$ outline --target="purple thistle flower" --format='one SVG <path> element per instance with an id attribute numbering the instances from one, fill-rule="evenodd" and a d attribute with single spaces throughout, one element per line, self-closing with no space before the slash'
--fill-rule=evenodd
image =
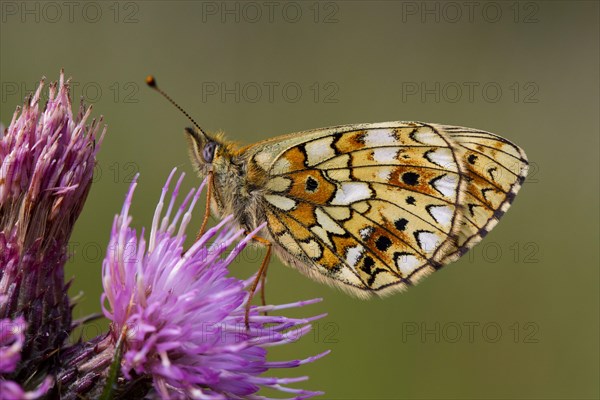
<path id="1" fill-rule="evenodd" d="M 131 186 L 120 215 L 115 217 L 108 252 L 103 264 L 103 293 L 104 315 L 112 321 L 111 330 L 114 341 L 126 329 L 122 371 L 126 379 L 151 376 L 156 394 L 162 398 L 196 398 L 200 399 L 259 398 L 255 395 L 263 386 L 289 393 L 298 398 L 308 398 L 321 393 L 291 388 L 284 385 L 308 379 L 307 377 L 291 378 L 263 377 L 262 373 L 271 369 L 295 367 L 318 359 L 329 352 L 305 359 L 283 362 L 271 362 L 266 360 L 268 346 L 293 342 L 310 331 L 310 322 L 324 315 L 302 319 L 259 315 L 265 311 L 273 311 L 316 303 L 319 299 L 276 306 L 252 307 L 249 321 L 250 329 L 245 329 L 244 308 L 251 279 L 243 281 L 228 276 L 227 267 L 262 227 L 248 235 L 233 228 L 229 216 L 209 231 L 188 250 L 184 251 L 185 230 L 204 184 L 197 190 L 191 190 L 172 217 L 183 174 L 178 180 L 164 215 L 165 200 L 175 169 L 163 189 L 156 209 L 148 242 L 130 226 L 129 210 L 137 178 Z M 242 238 L 230 253 L 225 252 L 238 238 Z"/>
<path id="2" fill-rule="evenodd" d="M 78 115 L 73 115 L 68 85 L 61 70 L 59 83 L 50 83 L 48 101 L 40 111 L 40 98 L 44 84 L 43 78 L 35 93 L 27 98 L 22 109 L 18 107 L 7 129 L 0 129 L 0 295 L 4 296 L 4 301 L 0 302 L 0 321 L 24 321 L 24 341 L 20 347 L 20 360 L 10 372 L 2 372 L 4 379 L 11 378 L 18 382 L 40 382 L 56 361 L 57 350 L 63 346 L 73 327 L 71 316 L 72 305 L 67 294 L 68 286 L 64 279 L 64 265 L 67 259 L 67 245 L 75 222 L 81 211 L 91 185 L 97 150 L 96 138 L 101 121 L 94 121 L 87 125 L 91 110 L 81 104 Z"/>
<path id="3" fill-rule="evenodd" d="M 75 220 L 80 213 L 90 188 L 98 149 L 96 138 L 102 119 L 92 121 L 91 126 L 86 125 L 92 107 L 86 109 L 82 102 L 77 116 L 73 116 L 68 84 L 61 70 L 59 82 L 50 84 L 48 101 L 40 114 L 39 102 L 44 83 L 43 78 L 36 92 L 28 97 L 22 109 L 18 107 L 7 130 L 0 132 L 0 225 L 3 231 L 15 234 L 21 246 L 27 247 L 41 239 L 42 250 L 56 241 L 63 242 L 69 239 Z"/>

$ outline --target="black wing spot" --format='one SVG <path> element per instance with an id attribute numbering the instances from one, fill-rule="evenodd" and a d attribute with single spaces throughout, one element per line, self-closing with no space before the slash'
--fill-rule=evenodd
<path id="1" fill-rule="evenodd" d="M 367 255 L 364 259 L 362 269 L 365 272 L 370 275 L 372 274 L 372 268 L 375 264 L 375 263 L 372 257 L 368 256 Z"/>
<path id="2" fill-rule="evenodd" d="M 394 224 L 397 230 L 398 229 L 400 231 L 404 231 L 406 228 L 408 221 L 408 220 L 404 218 L 399 218 L 401 219 L 396 220 Z"/>
<path id="3" fill-rule="evenodd" d="M 414 197 L 412 196 L 408 196 L 406 199 L 406 203 L 410 205 L 415 205 L 416 203 L 416 201 Z"/>
<path id="4" fill-rule="evenodd" d="M 386 270 L 381 268 L 377 268 L 373 269 L 373 268 L 375 264 L 374 259 L 369 256 L 365 256 L 363 264 L 362 269 L 365 273 L 369 275 L 369 280 L 368 278 L 367 284 L 370 286 L 374 283 L 377 275 L 381 272 L 385 272 Z"/>
<path id="5" fill-rule="evenodd" d="M 392 242 L 388 237 L 384 236 L 380 236 L 376 241 L 375 244 L 378 250 L 383 251 L 381 252 L 385 251 L 391 246 Z"/>
<path id="6" fill-rule="evenodd" d="M 317 190 L 319 185 L 317 179 L 316 181 L 313 177 L 309 176 L 306 181 L 305 187 L 306 189 L 306 191 L 313 193 Z"/>
<path id="7" fill-rule="evenodd" d="M 411 172 L 407 172 L 402 175 L 402 179 L 405 184 L 413 186 L 417 185 L 419 179 L 419 175 L 417 173 Z"/>

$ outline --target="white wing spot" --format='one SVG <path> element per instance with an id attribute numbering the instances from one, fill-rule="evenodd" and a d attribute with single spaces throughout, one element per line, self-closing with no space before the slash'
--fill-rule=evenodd
<path id="1" fill-rule="evenodd" d="M 278 208 L 285 211 L 288 211 L 292 209 L 296 206 L 296 201 L 287 197 L 276 195 L 269 195 L 271 194 L 263 196 L 269 203 Z"/>
<path id="2" fill-rule="evenodd" d="M 364 247 L 360 245 L 356 245 L 358 246 L 348 248 L 346 252 L 346 260 L 347 264 L 351 266 L 354 269 L 359 260 L 363 254 L 364 252 Z"/>
<path id="3" fill-rule="evenodd" d="M 268 152 L 264 151 L 257 154 L 254 158 L 256 162 L 263 170 L 267 171 L 269 168 L 269 164 L 272 159 L 272 155 Z"/>
<path id="4" fill-rule="evenodd" d="M 422 263 L 415 255 L 404 254 L 396 258 L 396 266 L 403 275 L 406 276 L 410 275 L 415 269 L 419 267 Z"/>
<path id="5" fill-rule="evenodd" d="M 336 190 L 334 199 L 329 203 L 332 205 L 349 205 L 355 202 L 371 198 L 371 191 L 368 184 L 364 182 L 342 182 L 340 187 Z"/>
<path id="6" fill-rule="evenodd" d="M 310 142 L 305 144 L 305 150 L 307 158 L 307 164 L 311 166 L 328 159 L 335 157 L 335 152 L 331 146 L 334 138 L 332 137 L 328 137 L 321 139 Z"/>
<path id="7" fill-rule="evenodd" d="M 452 174 L 446 174 L 440 178 L 433 181 L 434 188 L 447 197 L 454 199 L 458 186 L 458 179 L 456 175 Z"/>
<path id="8" fill-rule="evenodd" d="M 429 253 L 433 252 L 441 243 L 438 238 L 434 233 L 426 231 L 415 232 L 415 235 L 420 248 Z"/>
<path id="9" fill-rule="evenodd" d="M 390 180 L 393 169 L 392 167 L 379 167 L 376 176 L 376 178 L 378 178 L 385 182 Z"/>
<path id="10" fill-rule="evenodd" d="M 370 237 L 374 230 L 374 228 L 369 226 L 369 227 L 362 228 L 359 232 L 361 237 L 363 240 L 367 240 Z"/>
<path id="11" fill-rule="evenodd" d="M 457 165 L 454 159 L 451 149 L 447 148 L 440 148 L 433 151 L 427 152 L 426 157 L 429 161 L 448 170 L 455 171 L 457 170 Z"/>
<path id="12" fill-rule="evenodd" d="M 393 129 L 371 129 L 364 137 L 364 142 L 367 147 L 376 147 L 397 145 L 398 141 L 395 136 Z"/>
<path id="13" fill-rule="evenodd" d="M 378 148 L 374 149 L 373 153 L 373 157 L 374 161 L 381 163 L 390 163 L 396 161 L 398 149 L 396 148 L 382 147 L 384 148 Z"/>
<path id="14" fill-rule="evenodd" d="M 452 210 L 449 206 L 432 206 L 428 208 L 428 210 L 431 216 L 441 225 L 448 228 L 451 224 L 452 218 L 454 214 Z"/>

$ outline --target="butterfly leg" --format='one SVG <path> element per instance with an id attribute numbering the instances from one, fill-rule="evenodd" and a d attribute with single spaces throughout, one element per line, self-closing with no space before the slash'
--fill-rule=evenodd
<path id="1" fill-rule="evenodd" d="M 261 304 L 266 307 L 266 280 L 269 263 L 267 263 L 267 264 L 261 278 Z M 263 315 L 267 315 L 267 314 L 266 310 L 263 314 Z"/>
<path id="2" fill-rule="evenodd" d="M 205 211 L 202 223 L 198 233 L 196 237 L 195 241 L 197 241 L 201 238 L 205 231 L 208 220 L 210 216 L 210 203 L 212 195 L 213 187 L 213 172 L 209 170 L 207 177 L 208 181 L 207 182 L 207 189 L 206 204 Z"/>
<path id="3" fill-rule="evenodd" d="M 245 308 L 245 324 L 247 329 L 249 329 L 249 318 L 251 303 L 259 283 L 260 282 L 262 283 L 261 288 L 261 297 L 263 305 L 265 305 L 265 289 L 266 275 L 271 255 L 272 246 L 271 242 L 261 237 L 256 236 L 252 239 L 265 246 L 266 246 L 266 253 L 264 258 L 249 291 L 249 296 Z"/>

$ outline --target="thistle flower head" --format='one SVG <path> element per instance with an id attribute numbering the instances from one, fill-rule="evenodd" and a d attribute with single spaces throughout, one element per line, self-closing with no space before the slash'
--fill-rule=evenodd
<path id="1" fill-rule="evenodd" d="M 73 116 L 68 83 L 61 72 L 59 81 L 49 85 L 49 95 L 44 110 L 40 111 L 40 98 L 44 83 L 44 78 L 35 93 L 28 97 L 22 109 L 18 107 L 8 128 L 0 133 L 0 226 L 5 231 L 13 226 L 22 244 L 27 245 L 40 238 L 45 242 L 68 239 L 76 219 L 81 211 L 91 184 L 98 147 L 96 141 L 101 120 L 86 124 L 91 112 L 91 107 L 86 109 L 82 102 L 78 115 Z"/>
<path id="2" fill-rule="evenodd" d="M 230 216 L 210 230 L 188 250 L 184 251 L 185 230 L 204 184 L 197 190 L 191 190 L 176 210 L 175 203 L 183 176 L 178 180 L 164 215 L 163 210 L 174 170 L 164 187 L 154 217 L 148 242 L 130 226 L 129 210 L 136 181 L 131 187 L 120 215 L 115 218 L 107 256 L 103 264 L 104 304 L 109 303 L 103 312 L 112 322 L 112 331 L 116 338 L 125 326 L 127 331 L 122 370 L 127 378 L 143 375 L 152 377 L 156 394 L 163 398 L 189 398 L 216 399 L 252 397 L 261 387 L 269 387 L 293 394 L 297 398 L 310 397 L 320 393 L 291 388 L 284 385 L 306 379 L 306 377 L 284 379 L 259 376 L 268 369 L 295 367 L 315 360 L 327 353 L 304 359 L 284 362 L 271 362 L 266 360 L 266 347 L 295 341 L 310 330 L 310 322 L 320 316 L 303 319 L 258 315 L 262 311 L 271 311 L 310 304 L 319 300 L 276 306 L 252 307 L 248 328 L 244 324 L 244 307 L 248 297 L 247 287 L 252 280 L 242 281 L 228 276 L 227 267 L 248 243 L 258 230 L 248 235 L 232 227 Z M 232 251 L 226 250 L 240 238 Z"/>
<path id="3" fill-rule="evenodd" d="M 0 304 L 0 319 L 5 320 L 20 317 L 26 322 L 25 341 L 22 347 L 21 360 L 13 374 L 20 381 L 31 381 L 33 373 L 42 373 L 53 364 L 52 359 L 72 330 L 71 307 L 67 292 L 68 286 L 64 279 L 64 265 L 67 259 L 67 245 L 75 222 L 80 213 L 91 185 L 98 145 L 97 140 L 100 121 L 87 123 L 91 110 L 81 104 L 78 115 L 73 115 L 68 83 L 61 72 L 59 82 L 50 84 L 47 104 L 40 110 L 40 100 L 44 84 L 43 78 L 35 93 L 27 98 L 22 108 L 17 108 L 8 127 L 0 129 L 0 293 L 6 295 L 5 301 Z"/>

